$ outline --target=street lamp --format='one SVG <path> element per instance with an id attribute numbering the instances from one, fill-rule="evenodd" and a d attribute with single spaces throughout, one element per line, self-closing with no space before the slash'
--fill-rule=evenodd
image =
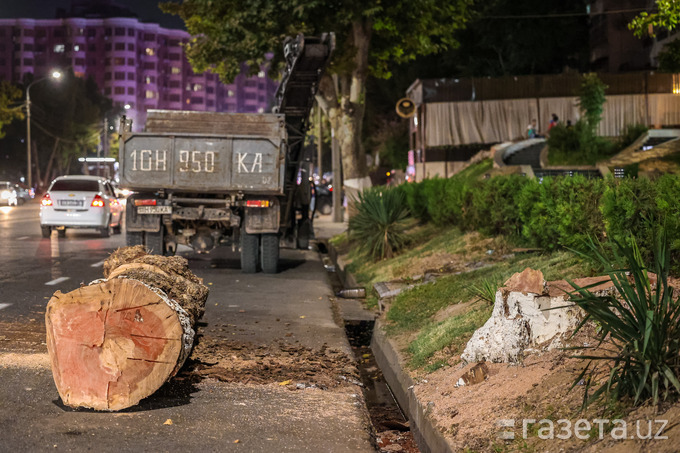
<path id="1" fill-rule="evenodd" d="M 31 122 L 31 118 L 30 107 L 31 103 L 30 98 L 30 88 L 35 84 L 42 81 L 50 79 L 58 80 L 62 77 L 62 73 L 56 69 L 48 76 L 35 80 L 28 85 L 26 89 L 26 108 L 27 116 L 26 114 L 27 122 L 27 184 L 29 188 L 32 188 L 32 173 L 31 150 L 31 132 L 30 128 Z"/>

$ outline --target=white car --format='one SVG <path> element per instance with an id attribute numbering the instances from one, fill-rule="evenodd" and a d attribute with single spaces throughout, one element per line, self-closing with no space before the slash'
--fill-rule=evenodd
<path id="1" fill-rule="evenodd" d="M 104 178 L 96 176 L 61 176 L 54 180 L 41 200 L 40 213 L 40 222 L 43 237 L 49 238 L 53 229 L 57 229 L 59 236 L 64 237 L 66 228 L 93 228 L 99 230 L 102 237 L 108 237 L 112 232 L 120 234 L 123 208 L 115 195 L 114 190 L 110 183 Z"/>

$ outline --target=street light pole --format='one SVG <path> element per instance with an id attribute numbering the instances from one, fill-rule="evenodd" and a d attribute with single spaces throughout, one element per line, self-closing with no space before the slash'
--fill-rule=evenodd
<path id="1" fill-rule="evenodd" d="M 26 89 L 26 107 L 27 129 L 27 184 L 30 190 L 32 187 L 32 173 L 31 130 L 31 113 L 30 88 L 37 83 L 49 79 L 59 79 L 62 74 L 58 71 L 53 71 L 51 75 L 41 78 L 30 83 Z"/>

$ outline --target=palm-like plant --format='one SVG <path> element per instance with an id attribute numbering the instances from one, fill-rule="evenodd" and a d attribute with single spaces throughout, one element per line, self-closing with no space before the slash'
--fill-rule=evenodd
<path id="1" fill-rule="evenodd" d="M 393 257 L 395 252 L 405 245 L 407 238 L 405 232 L 408 220 L 408 211 L 402 191 L 382 188 L 371 188 L 359 193 L 355 202 L 356 214 L 350 218 L 348 227 L 349 235 L 358 245 L 359 249 L 375 260 Z"/>
<path id="2" fill-rule="evenodd" d="M 603 265 L 619 294 L 597 296 L 586 287 L 579 287 L 570 282 L 575 289 L 570 298 L 588 314 L 575 333 L 590 319 L 595 321 L 601 326 L 599 347 L 606 341 L 614 347 L 614 354 L 588 355 L 577 356 L 591 360 L 575 381 L 574 385 L 584 379 L 587 384 L 583 407 L 602 396 L 617 398 L 631 396 L 635 405 L 650 399 L 657 405 L 660 398 L 665 400 L 680 395 L 680 304 L 668 282 L 670 255 L 666 233 L 663 228 L 657 239 L 657 246 L 651 269 L 656 275 L 656 283 L 654 283 L 643 261 L 635 240 L 631 240 L 629 246 L 614 241 L 614 250 L 617 257 L 613 261 L 606 258 L 591 241 L 592 256 Z M 588 391 L 597 379 L 596 364 L 605 362 L 611 365 L 608 378 L 588 398 Z M 624 262 L 626 268 L 615 267 L 615 262 Z"/>

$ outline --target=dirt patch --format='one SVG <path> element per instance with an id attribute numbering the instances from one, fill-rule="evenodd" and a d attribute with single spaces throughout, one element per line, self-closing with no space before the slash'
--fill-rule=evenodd
<path id="1" fill-rule="evenodd" d="M 442 322 L 448 318 L 458 316 L 466 312 L 477 301 L 473 300 L 469 301 L 451 305 L 445 307 L 440 310 L 434 315 L 433 320 L 436 323 Z"/>
<path id="2" fill-rule="evenodd" d="M 6 322 L 0 322 L 0 352 L 36 352 L 43 353 L 47 351 L 46 344 L 46 332 L 44 322 L 42 318 L 32 318 L 26 321 Z"/>
<path id="3" fill-rule="evenodd" d="M 283 341 L 261 345 L 209 336 L 201 336 L 198 344 L 193 350 L 188 366 L 184 367 L 181 377 L 205 378 L 210 377 L 225 382 L 249 384 L 277 384 L 292 389 L 318 388 L 323 390 L 344 387 L 352 387 L 356 392 L 356 387 L 360 384 L 358 372 L 351 358 L 344 352 L 323 346 L 318 350 L 290 344 Z"/>

